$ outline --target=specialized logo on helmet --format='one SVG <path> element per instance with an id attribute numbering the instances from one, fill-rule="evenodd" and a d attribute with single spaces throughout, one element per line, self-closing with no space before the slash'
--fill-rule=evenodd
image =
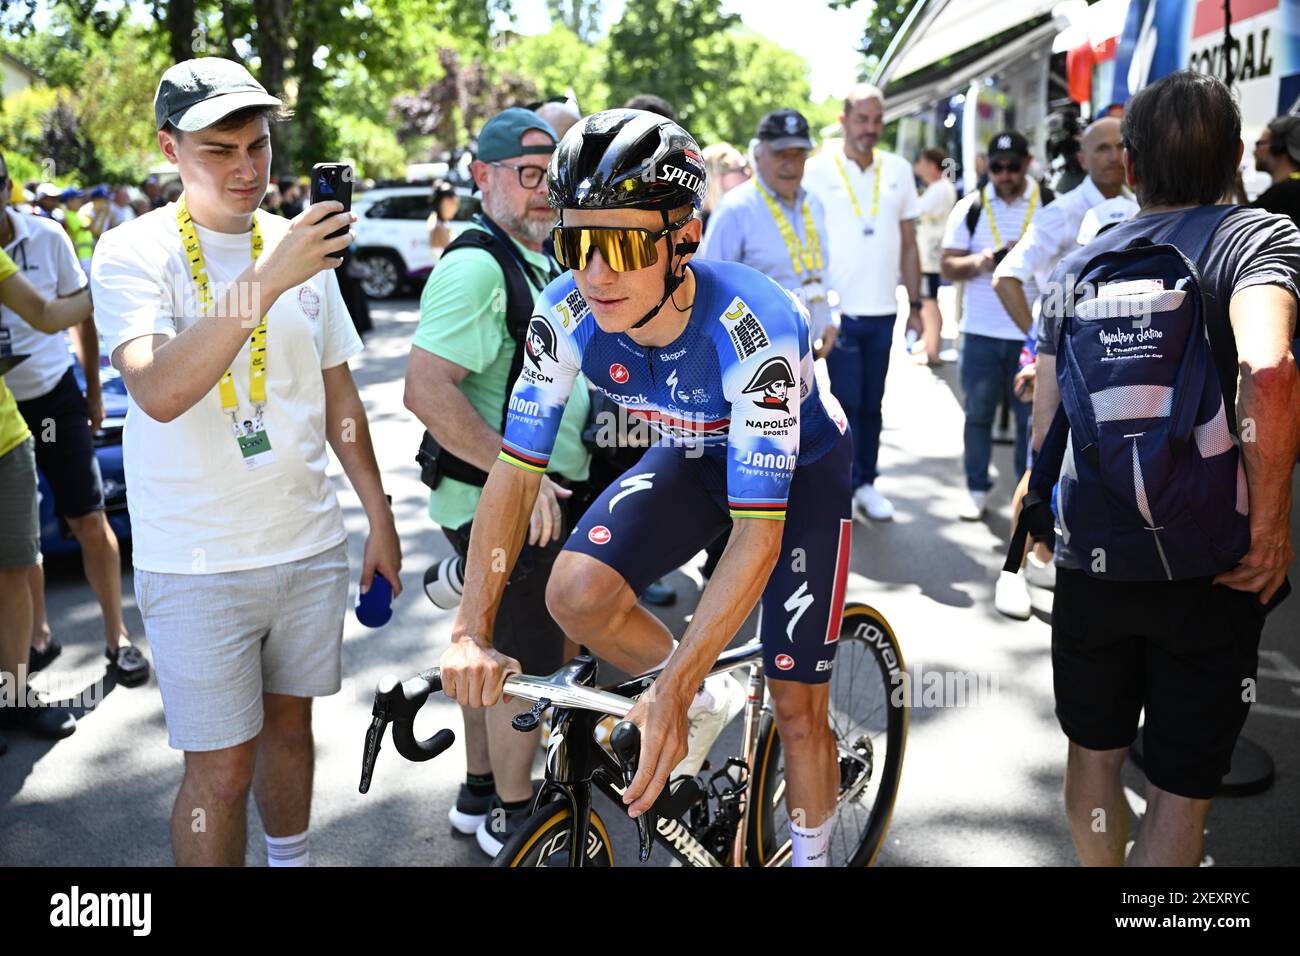
<path id="1" fill-rule="evenodd" d="M 548 323 L 539 318 L 535 318 L 530 322 L 525 343 L 525 355 L 534 367 L 540 370 L 542 356 L 557 360 L 555 332 Z"/>
<path id="2" fill-rule="evenodd" d="M 743 391 L 744 395 L 756 392 L 763 393 L 759 399 L 754 400 L 754 404 L 762 409 L 789 413 L 789 389 L 797 384 L 787 361 L 781 357 L 775 357 L 765 362 L 755 374 L 747 387 Z"/>
<path id="3" fill-rule="evenodd" d="M 665 165 L 660 172 L 659 177 L 660 181 L 670 184 L 677 184 L 692 192 L 701 192 L 704 182 L 703 178 L 681 167 Z"/>

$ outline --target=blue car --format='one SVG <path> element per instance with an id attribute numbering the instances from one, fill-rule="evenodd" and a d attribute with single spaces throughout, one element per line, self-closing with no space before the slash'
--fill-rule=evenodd
<path id="1" fill-rule="evenodd" d="M 111 365 L 107 356 L 100 355 L 100 372 L 104 409 L 104 419 L 100 429 L 92 436 L 103 483 L 106 513 L 116 535 L 123 544 L 131 538 L 123 463 L 122 432 L 128 404 L 126 388 L 118 372 Z M 55 514 L 52 493 L 44 475 L 38 470 L 39 518 L 41 549 L 46 560 L 78 553 L 79 545 L 66 523 Z M 84 371 L 74 357 L 74 370 L 78 384 L 85 391 Z"/>

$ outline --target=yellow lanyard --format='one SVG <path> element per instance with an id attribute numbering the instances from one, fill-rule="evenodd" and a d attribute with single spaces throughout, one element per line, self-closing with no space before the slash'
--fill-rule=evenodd
<path id="1" fill-rule="evenodd" d="M 184 193 L 178 199 L 177 220 L 185 256 L 189 262 L 198 300 L 200 314 L 206 313 L 212 304 L 210 284 L 194 222 L 188 210 Z M 251 337 L 250 354 L 250 401 L 256 408 L 266 402 L 267 322 L 263 314 Z M 233 416 L 239 407 L 231 370 L 227 369 L 217 385 L 223 411 Z M 251 248 L 254 261 L 259 257 L 263 249 L 263 239 L 254 214 L 251 230 Z"/>
<path id="2" fill-rule="evenodd" d="M 1300 180 L 1300 172 L 1293 172 L 1288 175 L 1288 179 L 1293 180 Z"/>
<path id="3" fill-rule="evenodd" d="M 1029 206 L 1016 241 L 1023 236 L 1034 214 L 1039 193 L 1036 184 L 1033 184 Z M 1004 248 L 994 213 L 990 202 L 985 202 L 988 212 L 988 219 L 990 228 L 995 244 L 995 249 Z M 984 201 L 982 193 L 980 201 Z"/>
<path id="4" fill-rule="evenodd" d="M 856 216 L 861 220 L 862 212 L 854 190 L 848 177 L 840 155 L 836 152 L 834 160 L 852 203 Z M 875 169 L 871 213 L 873 223 L 878 213 L 882 163 L 878 163 L 878 157 L 873 150 L 872 159 Z"/>
<path id="5" fill-rule="evenodd" d="M 802 216 L 808 243 L 806 247 L 800 240 L 784 213 L 755 176 L 753 181 L 773 216 L 790 255 L 794 273 L 797 278 L 805 268 L 811 274 L 820 273 L 823 267 L 823 260 L 819 237 L 812 219 L 806 197 L 802 205 Z"/>

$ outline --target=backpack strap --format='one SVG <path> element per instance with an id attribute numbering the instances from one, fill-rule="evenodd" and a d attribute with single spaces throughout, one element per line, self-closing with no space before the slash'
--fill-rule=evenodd
<path id="1" fill-rule="evenodd" d="M 1013 532 L 1003 570 L 1015 574 L 1023 562 L 1028 539 L 1032 537 L 1036 541 L 1051 541 L 1054 535 L 1054 521 L 1051 509 L 1052 490 L 1059 477 L 1070 427 L 1064 406 L 1060 405 L 1043 441 L 1031 472 L 1027 493 L 1022 500 L 1019 516 Z"/>
<path id="2" fill-rule="evenodd" d="M 506 294 L 506 326 L 514 348 L 502 405 L 500 431 L 504 433 L 513 386 L 522 369 L 526 332 L 533 313 L 534 297 L 524 271 L 525 266 L 521 257 L 495 223 L 486 216 L 481 216 L 482 224 L 489 230 L 469 229 L 463 232 L 444 249 L 441 258 L 465 248 L 479 249 L 492 255 L 502 273 Z M 488 474 L 437 445 L 436 441 L 426 430 L 417 459 L 426 470 L 436 461 L 436 474 L 479 486 L 486 484 Z"/>
<path id="3" fill-rule="evenodd" d="M 983 188 L 976 191 L 976 199 L 968 210 L 965 218 L 965 222 L 968 232 L 973 239 L 975 229 L 980 217 L 984 203 Z"/>

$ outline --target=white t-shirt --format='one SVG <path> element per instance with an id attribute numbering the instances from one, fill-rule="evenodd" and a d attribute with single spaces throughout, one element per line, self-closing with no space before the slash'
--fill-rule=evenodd
<path id="1" fill-rule="evenodd" d="M 75 293 L 87 284 L 87 278 L 79 264 L 71 240 L 59 224 L 47 218 L 0 210 L 0 215 L 7 215 L 13 228 L 14 239 L 4 250 L 14 260 L 23 276 L 47 299 Z M 0 348 L 8 348 L 12 353 L 30 356 L 5 374 L 5 380 L 17 400 L 25 401 L 46 395 L 56 386 L 73 362 L 66 331 L 50 335 L 35 329 L 9 308 L 0 308 Z"/>
<path id="2" fill-rule="evenodd" d="M 917 235 L 919 254 L 923 273 L 939 273 L 944 234 L 948 217 L 958 198 L 955 186 L 943 176 L 926 187 L 919 201 L 919 217 L 917 225 Z"/>
<path id="3" fill-rule="evenodd" d="M 151 571 L 188 574 L 214 573 L 279 565 L 317 554 L 346 540 L 340 508 L 327 476 L 324 370 L 343 363 L 363 349 L 331 269 L 282 294 L 267 312 L 267 398 L 263 421 L 276 460 L 247 471 L 228 416 L 223 412 L 216 388 L 171 423 L 156 422 L 130 400 L 124 431 L 124 463 L 136 567 Z M 168 204 L 104 234 L 96 248 L 91 271 L 96 320 L 107 352 L 137 337 L 158 334 L 172 337 L 197 322 L 196 290 L 180 243 L 175 204 Z M 250 234 L 224 234 L 196 227 L 215 301 L 252 260 Z M 251 419 L 249 342 L 245 344 L 230 367 L 241 404 L 239 420 Z M 288 229 L 289 221 L 260 211 L 256 216 L 268 245 Z"/>
<path id="4" fill-rule="evenodd" d="M 967 212 L 980 196 L 980 192 L 972 192 L 958 201 L 950 213 L 943 242 L 944 248 L 974 254 L 999 247 L 990 222 L 995 220 L 1002 247 L 1014 246 L 1038 218 L 1043 208 L 1039 185 L 1031 180 L 1020 197 L 1009 204 L 1000 199 L 991 183 L 983 190 L 984 204 L 972 235 L 966 224 Z M 1007 312 L 993 288 L 991 273 L 981 273 L 964 281 L 962 331 L 998 339 L 1023 341 L 1027 333 L 1019 328 Z M 1038 288 L 1032 277 L 1024 281 L 1024 293 L 1028 302 L 1033 303 L 1038 295 Z"/>
<path id="5" fill-rule="evenodd" d="M 900 272 L 901 222 L 918 218 L 918 199 L 911 165 L 902 157 L 876 149 L 873 163 L 864 170 L 843 154 L 842 143 L 831 143 L 807 164 L 802 186 L 821 200 L 831 247 L 829 270 L 830 285 L 838 294 L 842 313 L 850 315 L 896 315 L 898 308 L 896 293 Z M 845 183 L 835 161 L 838 156 L 862 215 L 857 214 Z M 874 221 L 871 214 L 878 165 L 880 178 L 878 207 Z M 864 230 L 869 222 L 873 233 L 868 236 Z"/>

